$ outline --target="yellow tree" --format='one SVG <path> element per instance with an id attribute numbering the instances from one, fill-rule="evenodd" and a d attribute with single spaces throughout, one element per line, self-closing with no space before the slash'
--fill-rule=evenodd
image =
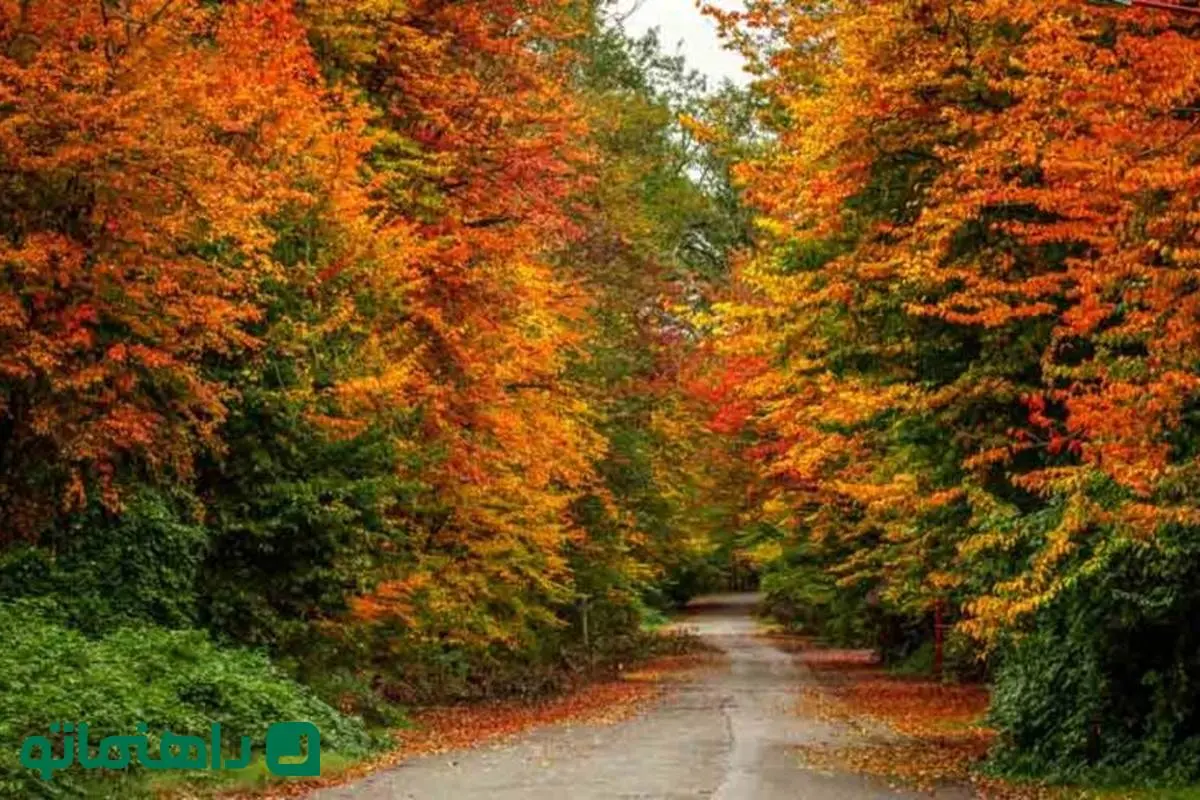
<path id="1" fill-rule="evenodd" d="M 569 4 L 547 0 L 531 3 L 364 2 L 347 0 L 305 10 L 328 72 L 352 82 L 375 110 L 375 146 L 368 160 L 373 243 L 358 255 L 378 265 L 364 278 L 385 301 L 376 312 L 369 351 L 379 373 L 339 388 L 348 409 L 407 406 L 420 410 L 421 431 L 404 445 L 420 456 L 418 467 L 399 466 L 406 477 L 425 486 L 424 508 L 414 515 L 411 558 L 398 558 L 388 581 L 358 606 L 366 617 L 397 619 L 437 641 L 517 644 L 537 623 L 554 624 L 553 605 L 571 600 L 563 549 L 582 533 L 571 519 L 570 502 L 595 481 L 592 466 L 603 448 L 580 390 L 564 377 L 566 368 L 581 350 L 587 297 L 556 257 L 577 234 L 570 205 L 587 178 L 586 124 L 571 92 L 567 43 L 575 34 Z"/>
<path id="2" fill-rule="evenodd" d="M 1011 627 L 1125 544 L 1146 540 L 1164 522 L 1190 521 L 1195 474 L 1186 433 L 1197 389 L 1195 302 L 1195 97 L 1200 96 L 1193 20 L 1175 15 L 1098 8 L 1075 2 L 753 2 L 746 13 L 722 18 L 756 60 L 778 140 L 773 152 L 742 171 L 774 245 L 742 270 L 754 302 L 730 305 L 725 320 L 741 349 L 765 353 L 776 367 L 745 385 L 773 447 L 767 468 L 786 514 L 845 538 L 843 574 L 881 580 L 922 606 L 953 591 L 972 615 L 967 629 L 986 638 Z"/>

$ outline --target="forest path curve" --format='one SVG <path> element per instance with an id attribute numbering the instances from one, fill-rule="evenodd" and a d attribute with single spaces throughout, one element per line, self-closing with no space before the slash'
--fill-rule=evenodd
<path id="1" fill-rule="evenodd" d="M 704 596 L 691 604 L 683 624 L 726 653 L 728 660 L 716 668 L 702 671 L 634 718 L 615 725 L 574 724 L 545 727 L 501 745 L 413 759 L 349 785 L 317 792 L 309 800 L 680 800 L 687 797 L 720 800 L 845 800 L 930 797 L 898 791 L 865 776 L 823 773 L 804 768 L 794 751 L 795 746 L 827 743 L 848 745 L 863 741 L 863 734 L 841 724 L 799 715 L 795 709 L 798 693 L 815 681 L 807 668 L 757 635 L 752 612 L 759 598 L 754 594 Z M 968 792 L 948 791 L 940 797 L 970 797 Z"/>

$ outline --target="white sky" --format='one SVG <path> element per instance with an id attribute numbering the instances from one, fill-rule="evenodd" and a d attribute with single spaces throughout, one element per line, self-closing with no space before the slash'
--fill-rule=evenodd
<path id="1" fill-rule="evenodd" d="M 743 60 L 740 54 L 723 49 L 714 20 L 701 14 L 695 0 L 641 0 L 641 6 L 625 21 L 625 28 L 632 35 L 640 35 L 657 26 L 665 51 L 675 53 L 678 45 L 690 66 L 708 76 L 710 88 L 715 88 L 726 78 L 743 85 L 750 79 L 743 69 Z M 742 8 L 741 0 L 714 0 L 711 4 L 726 9 Z M 633 8 L 638 0 L 622 0 L 621 9 Z"/>

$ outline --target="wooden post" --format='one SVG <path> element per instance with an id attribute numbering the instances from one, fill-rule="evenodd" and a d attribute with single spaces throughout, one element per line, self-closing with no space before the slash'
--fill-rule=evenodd
<path id="1" fill-rule="evenodd" d="M 943 612 L 943 602 L 940 598 L 935 601 L 934 612 L 934 662 L 933 666 L 936 677 L 940 679 L 943 673 L 944 651 Z"/>
<path id="2" fill-rule="evenodd" d="M 588 659 L 589 669 L 594 668 L 594 658 L 590 642 L 589 621 L 589 615 L 590 595 L 584 594 L 580 594 L 581 610 L 581 621 L 583 642 Z"/>

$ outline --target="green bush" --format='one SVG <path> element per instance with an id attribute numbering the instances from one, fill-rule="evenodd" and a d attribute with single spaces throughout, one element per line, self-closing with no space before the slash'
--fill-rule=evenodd
<path id="1" fill-rule="evenodd" d="M 115 516 L 95 503 L 48 533 L 38 547 L 22 546 L 0 552 L 0 602 L 42 597 L 64 623 L 92 636 L 124 626 L 149 623 L 170 627 L 194 627 L 197 607 L 196 581 L 207 546 L 208 534 L 189 511 L 187 497 L 176 498 L 145 487 L 129 498 L 121 514 Z"/>
<path id="2" fill-rule="evenodd" d="M 880 611 L 869 602 L 865 591 L 842 588 L 822 565 L 815 563 L 806 546 L 802 544 L 793 548 L 784 559 L 768 567 L 760 584 L 765 594 L 764 611 L 791 631 L 819 637 L 833 645 L 853 647 L 874 647 L 879 643 L 881 631 Z"/>
<path id="3" fill-rule="evenodd" d="M 1176 784 L 1200 779 L 1200 641 L 1200 554 L 1194 530 L 1181 529 L 1164 532 L 1154 545 L 1130 545 L 1105 559 L 1104 567 L 1088 572 L 1054 603 L 1042 609 L 1029 634 L 1010 642 L 998 660 L 991 718 L 1000 735 L 992 766 L 1003 773 L 1075 782 Z"/>
<path id="4" fill-rule="evenodd" d="M 220 457 L 201 460 L 198 494 L 204 499 L 210 539 L 208 554 L 200 568 L 198 591 L 201 623 L 215 634 L 246 645 L 268 647 L 275 656 L 299 657 L 313 647 L 312 622 L 345 613 L 347 597 L 369 591 L 381 552 L 404 552 L 406 531 L 400 506 L 413 492 L 398 479 L 392 433 L 376 428 L 344 441 L 328 437 L 304 419 L 308 409 L 290 399 L 284 388 L 247 386 L 223 428 L 227 447 Z"/>
<path id="5" fill-rule="evenodd" d="M 375 743 L 359 721 L 341 715 L 306 688 L 285 677 L 262 655 L 251 651 L 219 648 L 202 632 L 191 630 L 172 631 L 150 626 L 120 629 L 95 640 L 46 619 L 36 603 L 0 604 L 0 743 L 0 796 L 41 797 L 104 794 L 123 797 L 136 793 L 132 785 L 146 773 L 134 765 L 127 774 L 84 770 L 76 765 L 47 783 L 19 764 L 20 745 L 27 736 L 48 734 L 49 725 L 56 722 L 88 722 L 93 743 L 105 735 L 132 735 L 138 722 L 148 724 L 151 752 L 157 752 L 157 736 L 167 729 L 176 734 L 207 736 L 212 722 L 222 723 L 230 749 L 244 734 L 260 747 L 268 724 L 278 721 L 303 720 L 314 722 L 322 734 L 322 749 L 354 755 L 368 751 Z"/>

